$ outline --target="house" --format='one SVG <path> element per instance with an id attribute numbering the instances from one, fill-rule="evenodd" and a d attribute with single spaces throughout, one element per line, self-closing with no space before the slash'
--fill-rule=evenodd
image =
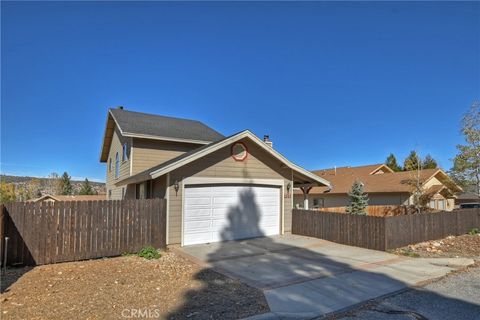
<path id="1" fill-rule="evenodd" d="M 293 188 L 303 186 L 330 186 L 327 180 L 294 164 L 275 150 L 267 135 L 263 140 L 246 130 L 226 137 L 199 121 L 167 117 L 129 111 L 122 108 L 109 109 L 101 153 L 100 161 L 107 164 L 106 186 L 108 199 L 136 199 L 163 198 L 167 200 L 166 221 L 167 244 L 188 245 L 287 233 L 291 231 L 293 199 Z"/>
<path id="2" fill-rule="evenodd" d="M 93 195 L 52 195 L 48 194 L 41 197 L 34 199 L 28 201 L 35 202 L 43 201 L 47 202 L 66 201 L 91 201 L 106 200 L 106 196 L 105 194 Z"/>
<path id="3" fill-rule="evenodd" d="M 472 204 L 476 204 L 480 203 L 480 196 L 472 192 L 463 192 L 459 194 L 458 194 L 456 198 L 455 199 L 455 207 L 459 209 L 460 205 Z"/>
<path id="4" fill-rule="evenodd" d="M 356 179 L 364 184 L 364 191 L 368 194 L 369 205 L 388 206 L 399 206 L 414 205 L 413 193 L 416 188 L 417 180 L 423 190 L 424 200 L 432 209 L 449 211 L 454 209 L 455 194 L 463 190 L 454 183 L 442 169 L 427 169 L 418 171 L 395 172 L 384 164 L 374 164 L 365 166 L 332 168 L 312 171 L 317 175 L 331 182 L 331 188 L 324 186 L 297 189 L 294 193 L 294 202 L 296 207 L 327 208 L 336 208 L 349 206 L 350 201 L 349 192 Z"/>

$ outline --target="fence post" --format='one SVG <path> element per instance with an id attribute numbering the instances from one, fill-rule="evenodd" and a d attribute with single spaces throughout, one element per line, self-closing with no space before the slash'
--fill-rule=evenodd
<path id="1" fill-rule="evenodd" d="M 3 244 L 5 233 L 5 208 L 4 204 L 0 204 L 0 262 L 2 263 L 0 263 L 3 267 L 3 261 L 4 249 Z"/>

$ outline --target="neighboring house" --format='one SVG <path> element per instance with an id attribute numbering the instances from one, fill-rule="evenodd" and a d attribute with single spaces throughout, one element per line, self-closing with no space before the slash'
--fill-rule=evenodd
<path id="1" fill-rule="evenodd" d="M 454 183 L 442 169 L 427 169 L 418 171 L 395 172 L 383 164 L 370 165 L 354 167 L 344 167 L 312 171 L 317 175 L 331 182 L 332 188 L 324 187 L 303 188 L 295 190 L 294 201 L 296 207 L 325 208 L 335 208 L 349 206 L 350 200 L 348 194 L 355 180 L 362 182 L 369 199 L 369 205 L 388 206 L 413 205 L 414 201 L 413 193 L 417 182 L 419 180 L 429 207 L 438 210 L 445 210 L 449 211 L 454 209 L 455 194 L 463 190 Z"/>
<path id="2" fill-rule="evenodd" d="M 455 206 L 456 208 L 460 207 L 461 204 L 469 204 L 480 203 L 480 199 L 478 195 L 472 192 L 463 192 L 459 194 L 458 194 L 455 200 Z"/>
<path id="3" fill-rule="evenodd" d="M 34 202 L 45 201 L 45 202 L 66 201 L 91 201 L 102 200 L 106 200 L 106 195 L 104 194 L 102 195 L 45 195 L 41 197 L 34 199 L 28 201 Z"/>
<path id="4" fill-rule="evenodd" d="M 108 199 L 132 199 L 167 198 L 167 244 L 187 245 L 287 233 L 291 231 L 293 199 L 293 188 L 306 185 L 317 186 L 329 186 L 328 181 L 294 164 L 273 149 L 270 141 L 260 139 L 248 130 L 226 137 L 200 122 L 128 111 L 121 109 L 109 109 L 100 161 L 108 164 L 106 183 Z"/>

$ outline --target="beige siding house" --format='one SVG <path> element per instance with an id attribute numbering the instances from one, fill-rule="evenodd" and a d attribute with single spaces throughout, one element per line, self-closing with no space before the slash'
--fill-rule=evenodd
<path id="1" fill-rule="evenodd" d="M 454 203 L 457 193 L 463 190 L 454 183 L 442 169 L 427 169 L 418 171 L 402 172 L 395 172 L 382 163 L 357 167 L 344 167 L 329 169 L 324 169 L 312 171 L 317 175 L 326 179 L 331 183 L 331 187 L 317 187 L 297 189 L 294 193 L 294 206 L 302 208 L 307 206 L 314 209 L 319 208 L 343 208 L 349 205 L 350 201 L 348 194 L 353 183 L 357 180 L 364 184 L 364 190 L 368 195 L 370 206 L 408 206 L 414 204 L 414 192 L 417 181 L 421 184 L 424 203 L 429 207 L 436 210 L 445 210 L 450 211 L 454 209 Z"/>
<path id="2" fill-rule="evenodd" d="M 107 194 L 109 199 L 167 198 L 167 243 L 186 245 L 287 233 L 291 231 L 293 199 L 293 188 L 301 186 L 330 186 L 327 180 L 294 164 L 273 149 L 270 142 L 260 139 L 248 130 L 226 137 L 197 121 L 157 116 L 117 109 L 109 109 L 100 161 L 107 163 Z"/>

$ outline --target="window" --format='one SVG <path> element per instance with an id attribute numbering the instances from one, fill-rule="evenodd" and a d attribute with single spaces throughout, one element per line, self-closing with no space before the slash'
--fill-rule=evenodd
<path id="1" fill-rule="evenodd" d="M 150 181 L 149 181 L 138 184 L 136 184 L 136 199 L 149 199 L 151 195 L 150 194 Z"/>
<path id="2" fill-rule="evenodd" d="M 113 171 L 112 170 L 112 160 L 110 157 L 109 162 L 109 172 Z"/>
<path id="3" fill-rule="evenodd" d="M 445 201 L 444 199 L 440 199 L 439 201 L 438 199 L 438 210 L 445 210 Z"/>
<path id="4" fill-rule="evenodd" d="M 429 207 L 433 209 L 435 209 L 435 200 L 433 199 L 431 199 L 429 203 Z"/>
<path id="5" fill-rule="evenodd" d="M 322 198 L 314 198 L 313 201 L 313 207 L 316 208 L 323 208 L 324 206 L 324 199 Z"/>
<path id="6" fill-rule="evenodd" d="M 108 198 L 111 199 L 112 194 L 112 190 L 109 190 L 108 193 Z"/>
<path id="7" fill-rule="evenodd" d="M 120 164 L 119 155 L 117 151 L 115 159 L 115 179 L 118 179 L 119 178 Z"/>
<path id="8" fill-rule="evenodd" d="M 124 161 L 128 160 L 127 151 L 127 143 L 124 143 L 123 145 L 122 160 L 123 161 Z"/>

